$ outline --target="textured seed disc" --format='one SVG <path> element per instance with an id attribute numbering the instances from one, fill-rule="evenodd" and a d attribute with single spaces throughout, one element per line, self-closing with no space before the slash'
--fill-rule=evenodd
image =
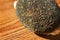
<path id="1" fill-rule="evenodd" d="M 60 17 L 60 13 L 58 8 L 54 0 L 18 0 L 16 7 L 17 14 L 20 20 L 26 28 L 27 28 L 34 32 L 37 32 L 42 33 L 47 31 L 45 30 L 47 30 L 51 31 L 49 30 L 55 28 L 59 21 Z"/>

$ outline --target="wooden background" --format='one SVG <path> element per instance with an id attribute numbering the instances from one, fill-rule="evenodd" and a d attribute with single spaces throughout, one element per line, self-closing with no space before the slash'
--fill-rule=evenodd
<path id="1" fill-rule="evenodd" d="M 51 33 L 52 35 L 49 36 L 43 36 L 43 37 L 39 36 L 28 30 L 22 24 L 17 17 L 16 15 L 15 9 L 14 9 L 13 4 L 15 0 L 0 0 L 0 40 L 49 40 L 50 39 L 50 40 L 60 40 L 60 28 L 59 27 L 55 31 Z M 60 6 L 60 1 L 58 0 L 56 1 L 59 7 Z M 53 35 L 53 36 L 52 35 Z"/>

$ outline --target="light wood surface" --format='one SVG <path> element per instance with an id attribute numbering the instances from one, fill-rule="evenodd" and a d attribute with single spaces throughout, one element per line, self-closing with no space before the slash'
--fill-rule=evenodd
<path id="1" fill-rule="evenodd" d="M 16 13 L 14 8 L 13 5 L 15 0 L 0 0 L 0 40 L 60 40 L 60 34 L 59 33 L 60 33 L 60 28 L 58 28 L 55 31 L 51 33 L 53 36 L 50 35 L 50 36 L 43 36 L 43 37 L 36 35 L 36 34 L 26 29 L 19 20 L 19 19 L 17 18 Z M 55 35 L 55 34 L 57 34 Z M 43 38 L 43 37 L 45 37 Z"/>

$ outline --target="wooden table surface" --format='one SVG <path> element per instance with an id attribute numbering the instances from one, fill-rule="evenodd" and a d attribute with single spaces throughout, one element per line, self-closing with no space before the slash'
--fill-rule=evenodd
<path id="1" fill-rule="evenodd" d="M 15 0 L 0 0 L 0 40 L 60 40 L 60 28 L 57 28 L 54 32 L 51 33 L 52 35 L 49 36 L 43 36 L 43 37 L 39 36 L 34 33 L 26 29 L 23 25 L 19 20 L 16 15 L 15 9 L 14 9 L 13 4 Z M 52 36 L 53 35 L 53 36 Z"/>

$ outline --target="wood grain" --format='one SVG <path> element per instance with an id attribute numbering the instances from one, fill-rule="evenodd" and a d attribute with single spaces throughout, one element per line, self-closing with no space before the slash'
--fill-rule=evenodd
<path id="1" fill-rule="evenodd" d="M 42 36 L 44 37 L 39 36 L 32 32 L 26 29 L 23 25 L 19 20 L 16 15 L 15 9 L 14 9 L 13 5 L 15 0 L 0 0 L 0 40 L 50 40 L 48 39 L 53 40 L 60 40 L 60 33 L 59 35 L 60 31 L 60 28 L 57 28 L 54 32 L 50 33 L 54 36 L 49 35 L 51 36 Z M 56 35 L 55 36 L 55 34 L 56 34 Z"/>
<path id="2" fill-rule="evenodd" d="M 59 7 L 60 9 L 60 0 L 55 0 L 57 4 Z"/>

